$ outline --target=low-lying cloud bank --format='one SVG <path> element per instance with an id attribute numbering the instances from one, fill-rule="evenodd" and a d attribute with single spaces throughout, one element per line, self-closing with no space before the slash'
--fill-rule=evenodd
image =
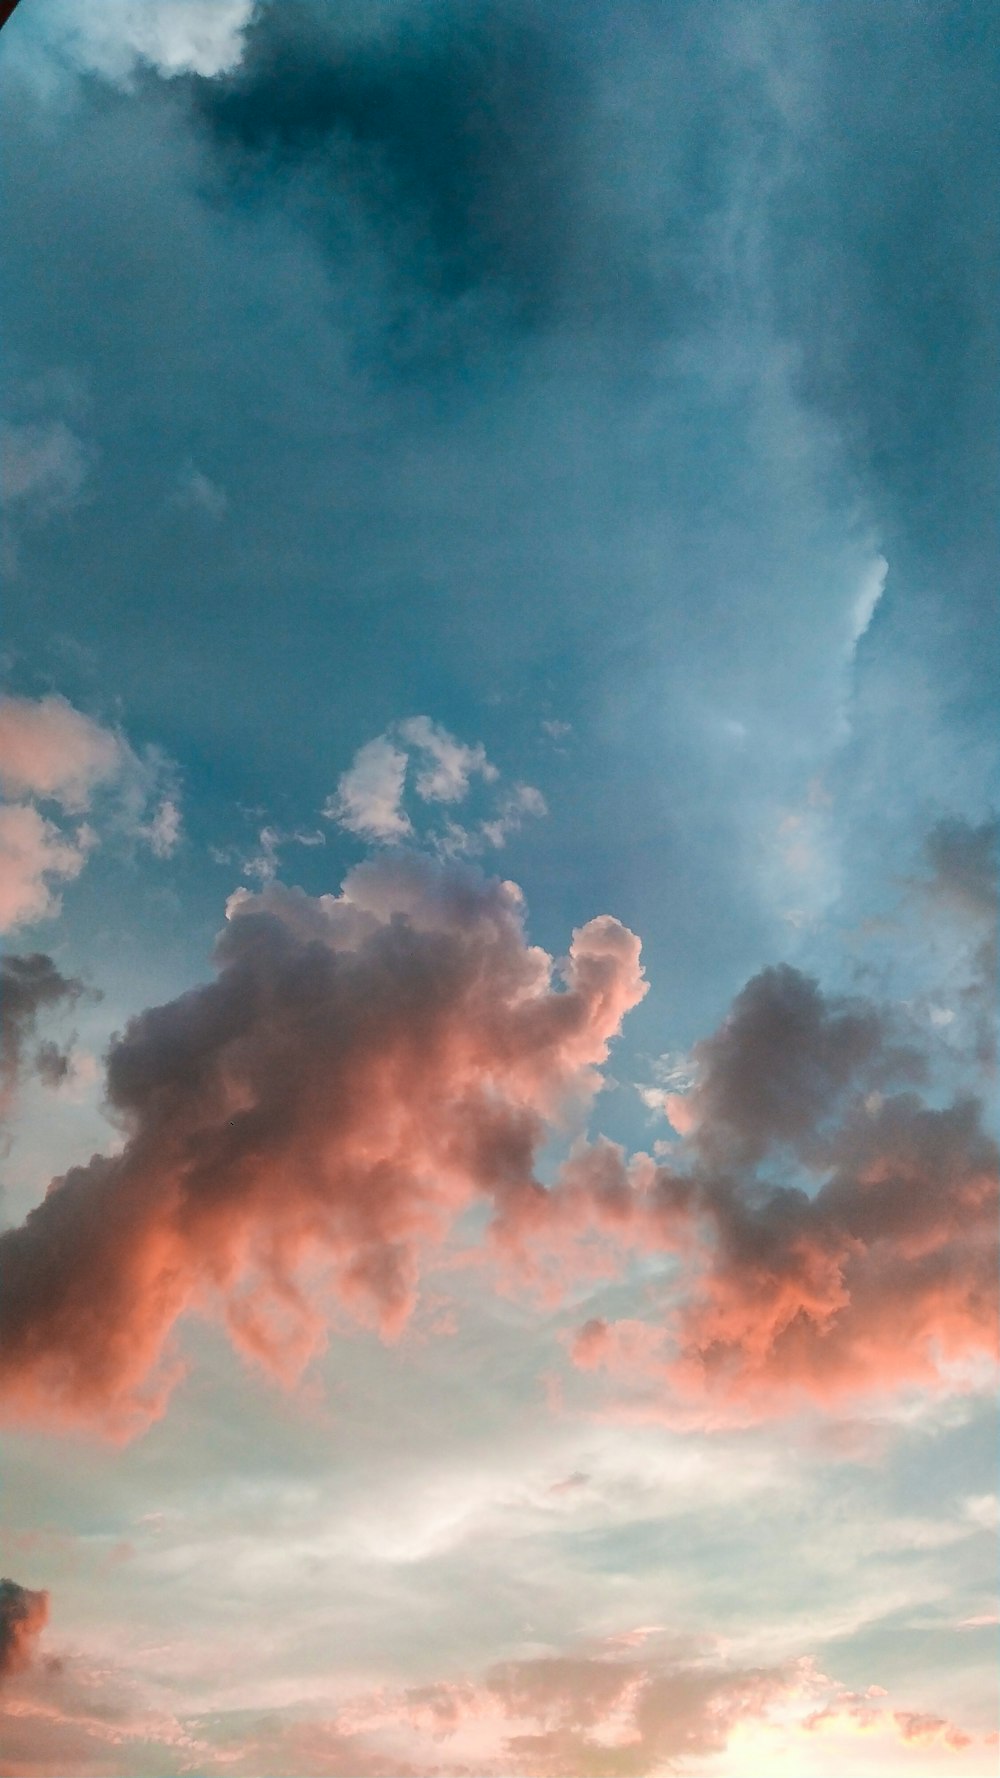
<path id="1" fill-rule="evenodd" d="M 573 1282 L 639 1254 L 666 1262 L 637 1319 L 590 1319 L 571 1344 L 577 1366 L 605 1372 L 648 1412 L 701 1403 L 699 1412 L 750 1419 L 810 1401 L 966 1378 L 996 1353 L 998 1156 L 973 1099 L 938 1106 L 918 1093 L 927 1065 L 889 1012 L 861 999 L 831 998 L 789 966 L 764 971 L 744 987 L 719 1031 L 694 1049 L 692 1089 L 665 1102 L 680 1139 L 669 1159 L 627 1158 L 610 1143 L 580 1144 L 548 1190 L 535 1177 L 540 1146 L 597 1092 L 610 1043 L 645 992 L 637 938 L 608 915 L 577 930 L 562 965 L 527 942 L 517 886 L 411 853 L 386 853 L 350 872 L 341 895 L 315 898 L 277 885 L 234 895 L 217 949 L 218 979 L 136 1018 L 109 1052 L 106 1094 L 125 1146 L 59 1178 L 24 1224 L 0 1235 L 0 1400 L 7 1413 L 94 1424 L 123 1437 L 157 1414 L 183 1369 L 172 1331 L 189 1310 L 221 1319 L 238 1350 L 291 1381 L 345 1315 L 395 1336 L 412 1314 L 422 1276 L 469 1205 L 483 1201 L 494 1212 L 481 1258 Z"/>
<path id="2" fill-rule="evenodd" d="M 654 1625 L 544 1653 L 515 1654 L 478 1675 L 461 1674 L 419 1685 L 388 1684 L 322 1703 L 314 1699 L 288 1708 L 202 1709 L 192 1717 L 151 1702 L 128 1676 L 69 1652 L 29 1666 L 6 1695 L 2 1770 L 13 1778 L 37 1778 L 60 1769 L 124 1775 L 138 1770 L 215 1772 L 295 1778 L 306 1772 L 327 1778 L 431 1777 L 536 1778 L 638 1778 L 675 1769 L 693 1770 L 728 1753 L 732 1770 L 793 1769 L 837 1769 L 837 1755 L 853 1761 L 862 1736 L 880 1770 L 980 1772 L 985 1737 L 934 1711 L 909 1709 L 876 1683 L 854 1691 L 827 1674 L 808 1656 L 759 1664 L 733 1659 L 712 1639 L 680 1636 Z"/>

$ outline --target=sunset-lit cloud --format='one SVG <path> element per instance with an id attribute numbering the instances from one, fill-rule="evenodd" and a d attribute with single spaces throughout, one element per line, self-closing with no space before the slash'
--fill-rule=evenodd
<path id="1" fill-rule="evenodd" d="M 108 1097 L 129 1139 L 121 1156 L 98 1157 L 59 1180 L 23 1226 L 0 1236 L 3 1395 L 12 1407 L 126 1425 L 156 1411 L 175 1368 L 150 1381 L 175 1321 L 189 1307 L 222 1314 L 232 1338 L 247 1355 L 293 1376 L 325 1337 L 326 1317 L 318 1306 L 318 1281 L 348 1311 L 398 1331 L 413 1309 L 424 1247 L 440 1242 L 458 1213 L 479 1194 L 502 1216 L 519 1198 L 540 1196 L 532 1162 L 548 1127 L 572 1101 L 588 1099 L 624 1015 L 643 995 L 638 941 L 612 918 L 595 919 L 575 934 L 557 990 L 550 957 L 525 941 L 520 896 L 514 887 L 411 857 L 364 866 L 352 873 L 341 896 L 316 899 L 278 888 L 236 896 L 218 948 L 219 981 L 135 1020 L 108 1057 Z"/>

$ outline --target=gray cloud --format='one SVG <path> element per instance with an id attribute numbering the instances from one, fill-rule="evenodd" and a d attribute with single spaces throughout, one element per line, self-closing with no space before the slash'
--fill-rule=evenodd
<path id="1" fill-rule="evenodd" d="M 44 1591 L 33 1591 L 8 1578 L 0 1578 L 0 1680 L 25 1669 L 33 1660 L 35 1644 L 48 1619 L 49 1595 Z"/>
<path id="2" fill-rule="evenodd" d="M 5 955 L 0 962 L 0 1110 L 7 1110 L 26 1067 L 33 1067 L 48 1086 L 58 1084 L 69 1066 L 63 1051 L 50 1041 L 42 1043 L 29 1061 L 26 1051 L 40 1016 L 57 1007 L 72 1006 L 84 992 L 84 984 L 76 978 L 64 976 L 50 957 L 41 952 L 28 955 Z"/>

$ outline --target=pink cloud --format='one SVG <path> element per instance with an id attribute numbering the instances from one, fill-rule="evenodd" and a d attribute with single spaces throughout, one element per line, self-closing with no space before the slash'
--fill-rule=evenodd
<path id="1" fill-rule="evenodd" d="M 61 907 L 54 885 L 72 880 L 79 875 L 95 837 L 88 828 L 82 827 L 72 836 L 67 836 L 29 803 L 0 804 L 0 931 L 5 932 L 55 916 Z"/>
<path id="2" fill-rule="evenodd" d="M 294 1376 L 324 1340 L 329 1302 L 393 1335 L 415 1306 L 423 1253 L 439 1245 L 459 1212 L 478 1194 L 490 1199 L 501 1217 L 516 1200 L 537 1198 L 534 1152 L 569 1101 L 590 1096 L 622 1018 L 644 993 L 637 940 L 610 918 L 595 919 L 576 933 L 556 986 L 551 957 L 525 942 L 520 894 L 513 886 L 416 858 L 383 858 L 353 871 L 341 896 L 315 899 L 277 887 L 235 897 L 217 952 L 218 980 L 135 1019 L 109 1054 L 109 1102 L 128 1135 L 122 1154 L 96 1158 L 57 1181 L 23 1226 L 0 1234 L 0 1394 L 8 1411 L 99 1421 L 119 1436 L 159 1411 L 180 1369 L 166 1345 L 175 1322 L 190 1308 L 221 1317 L 237 1347 L 281 1375 Z"/>
<path id="3" fill-rule="evenodd" d="M 117 736 L 88 718 L 60 696 L 50 695 L 39 700 L 10 696 L 0 697 L 0 785 L 6 795 L 18 798 L 27 795 L 56 801 L 69 813 L 86 811 L 93 788 L 118 774 L 123 762 L 122 745 Z"/>

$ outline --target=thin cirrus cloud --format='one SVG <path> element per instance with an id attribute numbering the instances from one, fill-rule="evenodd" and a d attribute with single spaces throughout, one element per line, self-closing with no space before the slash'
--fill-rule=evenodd
<path id="1" fill-rule="evenodd" d="M 173 767 L 155 748 L 138 755 L 123 735 L 96 722 L 60 696 L 52 694 L 39 699 L 10 695 L 0 696 L 0 790 L 6 800 L 0 802 L 0 931 L 8 932 L 56 916 L 62 907 L 58 886 L 78 876 L 99 837 L 94 825 L 82 819 L 74 829 L 62 826 L 36 806 L 38 802 L 52 804 L 64 820 L 88 815 L 98 793 L 113 793 L 110 826 L 148 845 L 155 857 L 169 858 L 181 838 L 181 815 Z"/>
<path id="2" fill-rule="evenodd" d="M 422 803 L 454 805 L 466 799 L 476 776 L 486 785 L 498 785 L 499 770 L 487 757 L 482 743 L 466 745 L 424 714 L 395 723 L 390 730 L 362 746 L 323 809 L 324 817 L 366 840 L 390 844 L 414 838 L 417 829 L 403 803 L 409 780 Z M 490 813 L 467 828 L 449 816 L 440 831 L 425 836 L 442 854 L 453 856 L 501 847 L 509 836 L 518 830 L 527 816 L 543 816 L 547 811 L 544 797 L 534 786 L 519 784 L 497 790 Z"/>
<path id="3" fill-rule="evenodd" d="M 236 895 L 217 951 L 218 981 L 135 1019 L 108 1055 L 107 1096 L 128 1135 L 121 1154 L 98 1157 L 59 1180 L 23 1225 L 0 1236 L 0 1396 L 8 1408 L 56 1419 L 93 1419 L 120 1435 L 158 1412 L 179 1373 L 177 1355 L 165 1351 L 173 1326 L 188 1308 L 220 1316 L 237 1348 L 279 1374 L 293 1377 L 326 1337 L 326 1318 L 316 1294 L 391 1334 L 403 1327 L 414 1306 L 424 1250 L 438 1247 L 459 1213 L 477 1196 L 514 1221 L 517 1200 L 542 1193 L 533 1173 L 534 1154 L 568 1104 L 590 1098 L 623 1016 L 644 994 L 638 940 L 610 916 L 592 920 L 575 934 L 556 989 L 550 956 L 526 942 L 519 891 L 459 867 L 401 855 L 357 867 L 336 899 L 278 888 Z"/>

